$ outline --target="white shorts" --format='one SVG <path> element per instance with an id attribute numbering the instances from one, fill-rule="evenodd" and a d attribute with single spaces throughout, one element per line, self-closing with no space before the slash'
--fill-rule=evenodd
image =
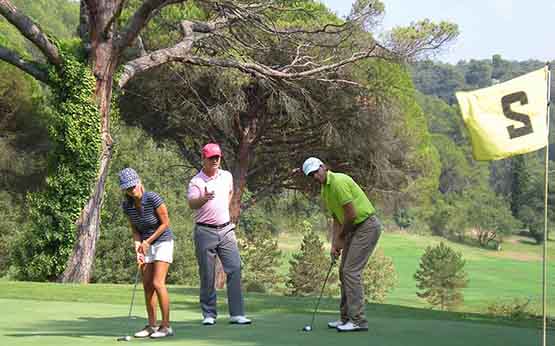
<path id="1" fill-rule="evenodd" d="M 169 241 L 164 241 L 151 245 L 145 255 L 144 260 L 145 263 L 152 263 L 156 261 L 160 261 L 169 263 L 173 263 L 173 256 L 174 240 L 167 240 Z"/>

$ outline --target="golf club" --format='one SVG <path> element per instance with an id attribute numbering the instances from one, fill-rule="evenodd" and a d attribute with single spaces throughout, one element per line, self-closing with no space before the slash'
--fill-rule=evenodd
<path id="1" fill-rule="evenodd" d="M 303 327 L 303 331 L 307 332 L 311 332 L 312 328 L 315 318 L 325 287 L 330 275 L 332 269 L 335 264 L 336 260 L 336 256 L 332 256 L 330 266 L 326 275 L 323 285 L 312 316 L 311 322 L 310 324 Z"/>
<path id="2" fill-rule="evenodd" d="M 137 268 L 136 276 L 135 277 L 135 281 L 132 293 L 132 297 L 126 326 L 126 331 L 129 332 L 130 325 L 130 321 L 133 307 L 136 290 L 137 285 L 141 267 L 140 264 Z M 118 336 L 117 341 L 130 341 L 132 336 L 128 335 L 124 335 L 126 336 L 119 337 Z"/>

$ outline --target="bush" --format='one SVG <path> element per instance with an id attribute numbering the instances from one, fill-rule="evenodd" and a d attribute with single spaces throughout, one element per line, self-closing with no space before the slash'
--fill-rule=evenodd
<path id="1" fill-rule="evenodd" d="M 270 236 L 279 234 L 279 232 L 274 222 L 269 218 L 268 213 L 258 206 L 253 206 L 246 211 L 241 214 L 239 221 L 239 226 L 242 231 L 246 234 L 252 234 L 261 230 L 267 230 L 271 233 Z M 248 195 L 251 193 L 248 191 L 246 189 L 244 195 Z"/>
<path id="2" fill-rule="evenodd" d="M 278 243 L 272 236 L 271 232 L 266 229 L 259 229 L 248 233 L 244 232 L 240 232 L 238 241 L 242 260 L 242 279 L 243 285 L 246 291 L 263 293 L 272 288 L 282 279 L 276 270 L 280 267 L 281 252 L 278 248 Z"/>
<path id="3" fill-rule="evenodd" d="M 301 295 L 319 294 L 330 264 L 330 256 L 326 254 L 323 248 L 323 243 L 313 229 L 311 224 L 305 220 L 302 224 L 304 234 L 301 246 L 300 252 L 293 254 L 293 259 L 289 261 L 290 265 L 286 286 L 289 290 L 289 294 L 294 296 Z M 338 278 L 336 273 L 331 273 L 326 288 L 326 293 L 329 295 L 333 294 L 337 289 L 336 285 Z"/>
<path id="4" fill-rule="evenodd" d="M 493 316 L 498 317 L 508 318 L 514 320 L 520 320 L 528 318 L 531 314 L 529 310 L 530 299 L 522 299 L 515 298 L 510 303 L 502 302 L 495 302 L 489 305 L 487 309 L 488 313 Z"/>
<path id="5" fill-rule="evenodd" d="M 400 208 L 395 211 L 395 212 L 393 216 L 395 222 L 400 229 L 404 229 L 408 228 L 414 223 L 415 217 L 412 211 L 408 209 L 404 208 Z"/>
<path id="6" fill-rule="evenodd" d="M 20 239 L 29 226 L 25 219 L 25 213 L 24 202 L 19 201 L 8 193 L 0 190 L 0 210 L 2 210 L 2 217 L 0 217 L 0 277 L 11 274 L 11 278 L 18 277 L 18 267 L 14 266 L 14 257 L 21 253 L 16 245 L 20 243 Z"/>
<path id="7" fill-rule="evenodd" d="M 363 279 L 365 295 L 367 301 L 374 301 L 380 303 L 384 303 L 388 294 L 398 285 L 398 277 L 391 257 L 386 256 L 379 250 L 370 257 L 370 258 L 367 266 L 363 274 Z"/>
<path id="8" fill-rule="evenodd" d="M 439 306 L 443 310 L 448 309 L 450 310 L 463 302 L 463 298 L 462 289 L 466 287 L 468 283 L 467 275 L 464 269 L 465 262 L 461 254 L 456 252 L 442 242 L 438 245 L 433 247 L 429 245 L 420 259 L 420 266 L 414 276 L 417 282 L 417 287 L 422 292 L 417 292 L 417 296 L 425 299 L 434 306 Z"/>

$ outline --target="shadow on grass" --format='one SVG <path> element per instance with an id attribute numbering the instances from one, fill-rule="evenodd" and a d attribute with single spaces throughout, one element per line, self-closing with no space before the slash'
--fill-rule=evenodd
<path id="1" fill-rule="evenodd" d="M 533 318 L 516 320 L 507 318 L 497 317 L 479 313 L 443 311 L 429 308 L 408 307 L 395 305 L 368 303 L 366 311 L 368 317 L 376 316 L 394 319 L 404 318 L 426 320 L 461 321 L 472 323 L 487 324 L 533 328 L 540 326 L 540 321 Z M 317 297 L 313 296 L 299 297 L 269 295 L 249 292 L 246 296 L 246 304 L 247 314 L 275 313 L 312 315 Z M 177 298 L 172 301 L 172 310 L 198 310 L 200 315 L 200 309 L 198 301 L 188 300 L 180 300 L 184 292 L 182 288 L 170 289 L 170 295 Z M 323 297 L 320 303 L 318 311 L 321 314 L 328 314 L 337 315 L 339 310 L 339 299 L 330 297 Z M 218 291 L 218 311 L 220 316 L 226 316 L 228 309 L 226 291 Z M 186 289 L 185 293 L 186 297 L 198 295 L 198 289 Z"/>
<path id="2" fill-rule="evenodd" d="M 519 239 L 518 242 L 522 244 L 531 245 L 538 245 L 536 246 L 542 245 L 533 239 Z"/>
<path id="3" fill-rule="evenodd" d="M 382 304 L 368 304 L 367 309 L 370 331 L 366 333 L 343 334 L 326 328 L 326 321 L 337 318 L 338 299 L 323 297 L 312 333 L 304 333 L 299 330 L 310 321 L 317 297 L 285 297 L 250 293 L 246 295 L 247 313 L 254 321 L 252 326 L 228 325 L 225 291 L 219 291 L 219 314 L 218 323 L 212 327 L 201 326 L 198 302 L 198 288 L 170 287 L 170 295 L 172 302 L 172 325 L 176 336 L 159 341 L 169 345 L 190 346 L 194 345 L 297 346 L 336 345 L 347 342 L 351 346 L 383 345 L 394 346 L 436 346 L 451 345 L 526 346 L 537 343 L 541 331 L 536 320 L 520 321 L 497 319 L 484 315 L 472 313 L 445 312 L 429 309 L 404 307 Z M 68 343 L 68 337 L 79 343 L 86 342 L 105 345 L 113 344 L 117 338 L 129 334 L 143 327 L 147 323 L 143 317 L 134 317 L 127 328 L 127 306 L 119 304 L 125 300 L 128 305 L 131 297 L 127 289 L 123 295 L 117 297 L 118 305 L 106 306 L 111 311 L 118 311 L 117 316 L 85 316 L 81 313 L 76 317 L 66 319 L 56 308 L 64 304 L 64 308 L 59 311 L 74 311 L 70 302 L 49 302 L 52 314 L 45 319 L 35 319 L 30 312 L 23 322 L 0 328 L 4 345 L 12 344 L 15 339 L 22 343 L 37 342 L 48 346 Z M 138 310 L 145 310 L 140 293 L 135 300 L 134 314 L 139 314 Z M 29 306 L 35 308 L 44 306 L 42 302 L 29 301 Z M 18 309 L 25 306 L 26 300 L 17 301 Z M 190 318 L 198 313 L 198 318 Z M 84 308 L 88 305 L 78 305 Z"/>
<path id="4" fill-rule="evenodd" d="M 253 314 L 254 322 L 249 326 L 228 325 L 227 318 L 219 318 L 217 325 L 209 327 L 201 326 L 198 319 L 192 320 L 172 321 L 172 327 L 177 335 L 158 341 L 170 345 L 192 346 L 200 344 L 204 345 L 297 346 L 335 345 L 347 342 L 350 346 L 377 345 L 400 346 L 486 345 L 490 346 L 523 345 L 531 345 L 539 336 L 539 331 L 534 328 L 517 328 L 509 326 L 483 324 L 489 320 L 471 318 L 467 315 L 464 320 L 456 319 L 462 316 L 418 309 L 395 308 L 386 305 L 368 309 L 369 317 L 370 331 L 366 333 L 356 333 L 342 334 L 325 327 L 326 321 L 335 317 L 335 314 L 327 313 L 319 314 L 311 333 L 302 333 L 301 328 L 310 321 L 310 314 L 260 313 Z M 76 320 L 55 320 L 29 324 L 10 329 L 3 337 L 28 338 L 40 337 L 41 343 L 45 345 L 58 345 L 58 338 L 65 337 L 75 338 L 75 342 L 96 336 L 95 344 L 110 344 L 118 338 L 141 328 L 146 323 L 143 318 L 131 319 L 130 331 L 124 331 L 128 316 L 118 316 L 109 318 L 81 317 Z"/>

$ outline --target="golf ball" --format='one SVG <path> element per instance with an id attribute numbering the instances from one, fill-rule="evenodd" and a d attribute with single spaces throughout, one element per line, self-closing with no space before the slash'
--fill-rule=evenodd
<path id="1" fill-rule="evenodd" d="M 311 331 L 311 329 L 312 329 L 310 325 L 306 325 L 303 329 L 305 331 Z"/>

